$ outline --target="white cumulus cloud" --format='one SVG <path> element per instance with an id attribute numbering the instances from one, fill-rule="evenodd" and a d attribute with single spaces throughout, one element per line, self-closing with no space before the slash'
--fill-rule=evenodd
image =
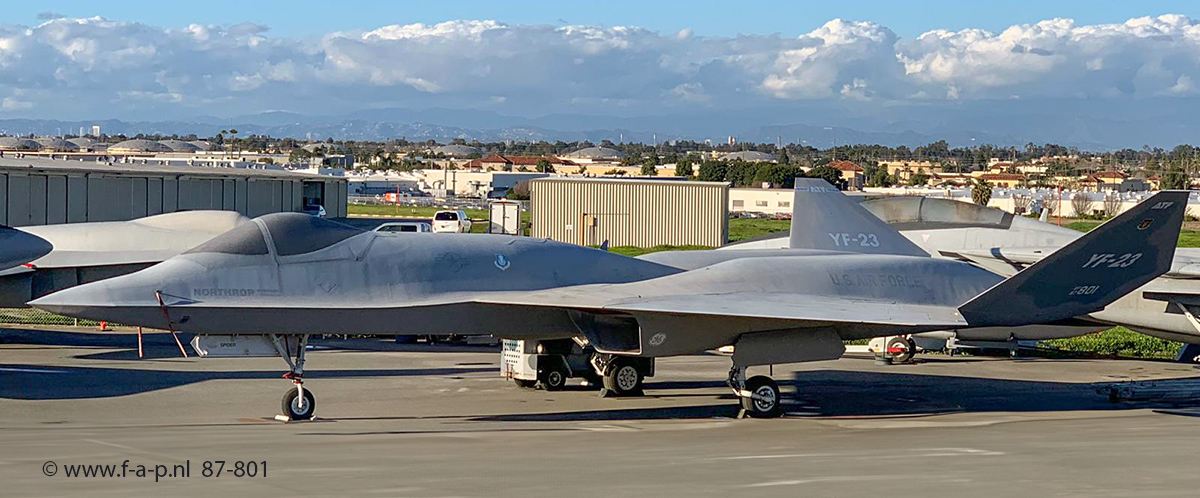
<path id="1" fill-rule="evenodd" d="M 1178 15 L 1138 18 L 1115 24 L 1080 25 L 1071 19 L 1051 19 L 992 32 L 980 29 L 932 30 L 912 39 L 902 39 L 883 24 L 836 19 L 799 36 L 762 35 L 711 38 L 688 29 L 666 34 L 630 26 L 518 25 L 489 20 L 456 20 L 433 24 L 390 25 L 305 38 L 275 37 L 267 27 L 248 23 L 229 26 L 200 25 L 168 28 L 98 17 L 80 19 L 49 15 L 37 26 L 0 25 L 0 115 L 103 117 L 235 114 L 271 109 L 324 113 L 379 107 L 483 107 L 534 112 L 601 112 L 632 108 L 642 112 L 698 105 L 718 109 L 821 100 L 867 102 L 997 99 L 1195 97 L 1200 76 L 1200 22 Z"/>

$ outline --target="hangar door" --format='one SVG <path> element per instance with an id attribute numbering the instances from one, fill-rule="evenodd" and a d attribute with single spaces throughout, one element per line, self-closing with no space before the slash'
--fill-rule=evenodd
<path id="1" fill-rule="evenodd" d="M 314 205 L 325 205 L 325 191 L 326 184 L 322 181 L 318 182 L 303 182 L 303 198 L 302 207 Z"/>

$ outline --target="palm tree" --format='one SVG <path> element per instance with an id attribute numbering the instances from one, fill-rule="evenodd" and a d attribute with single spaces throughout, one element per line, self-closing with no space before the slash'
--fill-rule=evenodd
<path id="1" fill-rule="evenodd" d="M 977 179 L 972 188 L 972 199 L 975 204 L 983 206 L 987 206 L 990 201 L 992 192 L 992 188 L 985 179 Z"/>
<path id="2" fill-rule="evenodd" d="M 232 143 L 232 147 L 237 147 L 238 143 L 237 138 L 238 130 L 234 129 L 235 128 L 230 128 L 228 131 L 231 136 Z"/>

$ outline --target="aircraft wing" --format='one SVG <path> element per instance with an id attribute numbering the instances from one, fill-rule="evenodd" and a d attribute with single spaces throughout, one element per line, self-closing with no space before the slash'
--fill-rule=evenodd
<path id="1" fill-rule="evenodd" d="M 73 251 L 66 250 L 53 252 L 32 262 L 35 267 L 47 269 L 54 268 L 68 268 L 157 263 L 178 255 L 180 249 L 160 249 L 157 250 L 101 251 L 89 251 L 85 250 Z"/>
<path id="2" fill-rule="evenodd" d="M 983 250 L 964 250 L 940 251 L 944 256 L 957 257 L 973 261 L 977 259 L 991 259 L 1009 263 L 1014 263 L 1022 265 L 1030 265 L 1040 260 L 1046 255 L 1053 252 L 1058 248 L 1046 247 L 1022 247 L 1020 248 L 994 248 Z"/>
<path id="3" fill-rule="evenodd" d="M 623 291 L 617 285 L 593 285 L 528 292 L 508 292 L 477 296 L 472 300 L 479 304 L 526 309 L 551 309 L 565 311 L 578 328 L 598 351 L 610 353 L 627 353 L 651 356 L 666 356 L 691 353 L 735 343 L 741 335 L 783 330 L 799 335 L 828 333 L 837 328 L 857 330 L 867 335 L 884 335 L 900 330 L 929 330 L 954 329 L 967 324 L 954 307 L 910 304 L 876 299 L 864 299 L 801 293 L 748 291 L 716 293 L 687 293 L 687 287 L 674 292 L 645 295 Z"/>
<path id="4" fill-rule="evenodd" d="M 980 249 L 940 251 L 942 256 L 973 262 L 987 269 L 1003 275 L 1010 275 L 1023 268 L 1038 262 L 1044 257 L 1056 251 L 1058 247 L 1048 247 L 1019 247 Z M 1200 253 L 1193 249 L 1179 248 L 1172 262 L 1171 269 L 1162 276 L 1169 278 L 1200 278 Z"/>
<path id="5" fill-rule="evenodd" d="M 0 271 L 0 278 L 31 273 L 35 272 L 33 269 L 27 266 L 21 265 L 23 266 L 17 266 L 10 268 L 5 269 Z"/>

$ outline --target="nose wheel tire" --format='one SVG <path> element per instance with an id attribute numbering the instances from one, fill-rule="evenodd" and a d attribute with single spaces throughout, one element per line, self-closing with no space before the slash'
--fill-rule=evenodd
<path id="1" fill-rule="evenodd" d="M 753 396 L 741 398 L 741 405 L 747 415 L 753 418 L 775 418 L 782 415 L 781 398 L 780 391 L 775 381 L 765 376 L 755 376 L 745 381 L 745 389 Z"/>
<path id="2" fill-rule="evenodd" d="M 315 398 L 311 390 L 304 389 L 302 398 L 299 394 L 299 389 L 293 388 L 286 393 L 282 400 L 282 409 L 283 413 L 293 420 L 308 420 L 312 418 L 315 412 Z"/>

